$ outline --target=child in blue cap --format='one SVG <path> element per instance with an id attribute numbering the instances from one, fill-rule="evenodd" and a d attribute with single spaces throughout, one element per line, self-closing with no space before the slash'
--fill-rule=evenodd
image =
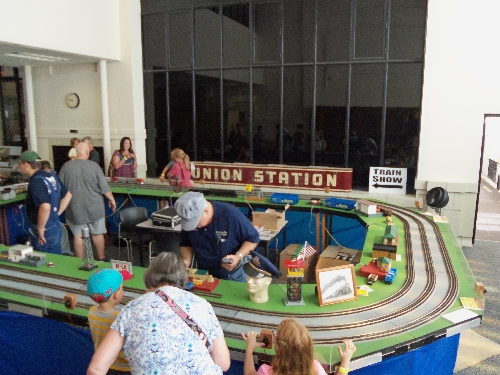
<path id="1" fill-rule="evenodd" d="M 120 304 L 123 298 L 123 277 L 121 273 L 112 269 L 102 269 L 91 275 L 87 284 L 87 289 L 88 295 L 99 305 L 93 306 L 89 309 L 88 318 L 92 338 L 96 349 L 104 338 L 119 312 L 116 308 L 116 305 Z M 129 364 L 123 351 L 122 351 L 107 373 L 109 375 L 122 375 L 131 374 Z"/>

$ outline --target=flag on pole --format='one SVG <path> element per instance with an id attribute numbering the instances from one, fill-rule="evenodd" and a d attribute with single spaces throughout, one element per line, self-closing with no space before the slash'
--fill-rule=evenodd
<path id="1" fill-rule="evenodd" d="M 316 249 L 306 241 L 305 241 L 304 245 L 299 254 L 298 259 L 303 259 L 311 256 L 315 254 L 316 253 Z"/>

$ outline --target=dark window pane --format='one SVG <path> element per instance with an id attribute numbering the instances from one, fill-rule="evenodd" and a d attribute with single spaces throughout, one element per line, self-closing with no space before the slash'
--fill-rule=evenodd
<path id="1" fill-rule="evenodd" d="M 225 138 L 224 161 L 238 161 L 243 162 L 249 160 L 249 77 L 249 69 L 229 69 L 223 72 L 224 113 L 224 133 Z"/>
<path id="2" fill-rule="evenodd" d="M 3 115 L 4 124 L 1 123 L 2 119 L 0 117 L 0 130 L 4 130 L 0 136 L 5 138 L 0 140 L 0 144 L 14 146 L 22 146 L 23 144 L 20 113 L 18 104 L 17 83 L 16 81 L 10 81 L 8 82 L 2 82 L 0 93 L 2 93 L 2 98 L 0 98 L 0 104 L 3 100 Z"/>
<path id="3" fill-rule="evenodd" d="M 191 67 L 192 49 L 193 42 L 192 31 L 192 19 L 191 12 L 185 12 L 183 13 L 173 13 L 169 15 L 169 34 L 170 52 L 170 67 Z"/>
<path id="4" fill-rule="evenodd" d="M 314 2 L 310 1 L 305 2 L 301 0 L 288 0 L 284 2 L 284 63 L 309 62 L 314 62 Z"/>
<path id="5" fill-rule="evenodd" d="M 166 49 L 165 30 L 166 26 L 163 12 L 158 14 L 146 15 L 142 17 L 143 35 L 144 70 L 161 69 L 165 69 L 166 65 Z"/>
<path id="6" fill-rule="evenodd" d="M 154 176 L 158 176 L 163 168 L 168 162 L 170 158 L 168 152 L 167 114 L 166 97 L 166 73 L 161 72 L 155 73 L 146 73 L 144 76 L 145 115 L 146 127 L 148 136 L 146 140 L 147 150 L 148 173 Z"/>
<path id="7" fill-rule="evenodd" d="M 353 178 L 353 184 L 356 186 L 368 186 L 369 167 L 379 165 L 379 150 L 381 134 L 382 109 L 384 84 L 385 64 L 355 64 L 352 68 L 352 77 L 349 140 L 345 142 L 349 147 L 348 165 L 354 167 Z"/>
<path id="8" fill-rule="evenodd" d="M 385 32 L 385 0 L 356 0 L 356 18 L 355 41 L 355 58 L 382 58 L 384 55 L 384 48 L 385 44 L 384 40 Z"/>
<path id="9" fill-rule="evenodd" d="M 197 144 L 197 160 L 216 160 L 220 161 L 221 140 L 220 113 L 220 84 L 219 69 L 212 71 L 197 71 L 195 80 L 196 98 L 196 106 L 197 128 L 196 140 Z"/>
<path id="10" fill-rule="evenodd" d="M 195 9 L 195 68 L 216 68 L 220 67 L 220 56 L 221 48 L 220 41 L 221 37 L 220 18 L 219 14 L 207 9 Z"/>
<path id="11" fill-rule="evenodd" d="M 254 5 L 254 37 L 255 49 L 254 62 L 279 62 L 281 59 L 281 43 L 280 20 L 280 9 L 279 4 L 269 4 Z"/>
<path id="12" fill-rule="evenodd" d="M 273 139 L 276 124 L 280 122 L 280 92 L 281 72 L 280 68 L 262 68 L 253 70 L 253 161 L 258 163 L 271 162 L 275 155 L 275 146 L 270 140 Z"/>
<path id="13" fill-rule="evenodd" d="M 245 25 L 245 13 L 248 21 L 248 4 L 238 4 L 236 9 L 234 5 L 223 6 L 223 65 L 228 67 L 233 66 L 249 65 L 250 49 L 250 31 L 247 21 Z"/>
<path id="14" fill-rule="evenodd" d="M 191 158 L 195 159 L 193 152 L 193 130 L 192 79 L 191 72 L 169 72 L 169 88 L 170 110 L 171 140 L 172 149 L 178 147 L 184 150 Z"/>
<path id="15" fill-rule="evenodd" d="M 314 77 L 314 71 L 313 67 L 299 67 L 284 67 L 284 96 L 283 141 L 282 145 L 283 151 L 283 161 L 286 163 L 310 164 L 311 124 L 312 117 Z M 274 140 L 275 144 L 279 146 L 279 129 L 275 126 Z M 278 154 L 279 150 L 276 146 L 276 162 L 279 161 Z M 298 130 L 301 126 L 303 131 Z"/>
<path id="16" fill-rule="evenodd" d="M 391 11 L 390 44 L 389 55 L 390 59 L 423 59 L 426 21 L 427 4 L 427 0 L 392 0 Z"/>
<path id="17" fill-rule="evenodd" d="M 384 157 L 384 165 L 402 167 L 415 168 L 418 154 L 418 143 L 420 128 L 420 107 L 422 91 L 422 64 L 417 63 L 413 64 L 389 64 L 388 87 L 387 109 L 386 132 L 386 141 Z"/>
<path id="18" fill-rule="evenodd" d="M 318 66 L 317 75 L 317 95 L 316 118 L 316 165 L 344 166 L 345 162 L 343 141 L 345 137 L 346 110 L 348 95 L 348 65 L 330 65 L 328 66 Z"/>
<path id="19" fill-rule="evenodd" d="M 338 61 L 345 61 L 349 60 L 350 28 L 350 0 L 338 0 L 334 1 L 328 0 L 318 0 L 318 10 L 317 14 L 318 22 L 318 36 L 317 59 L 319 62 Z"/>

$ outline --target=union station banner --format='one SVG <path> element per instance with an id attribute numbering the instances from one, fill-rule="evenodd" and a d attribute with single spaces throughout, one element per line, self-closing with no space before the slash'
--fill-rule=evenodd
<path id="1" fill-rule="evenodd" d="M 250 184 L 255 186 L 268 187 L 291 187 L 295 189 L 308 189 L 324 190 L 327 188 L 331 191 L 352 191 L 352 168 L 312 167 L 269 164 L 265 165 L 242 163 L 197 162 L 195 164 L 195 171 L 192 176 L 193 180 L 200 183 L 214 183 L 224 185 L 243 185 Z"/>

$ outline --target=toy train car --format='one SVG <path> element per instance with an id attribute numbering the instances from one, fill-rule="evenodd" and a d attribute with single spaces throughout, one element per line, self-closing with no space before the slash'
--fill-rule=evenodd
<path id="1" fill-rule="evenodd" d="M 331 197 L 333 198 L 327 198 L 325 201 L 326 206 L 345 210 L 350 210 L 354 209 L 356 205 L 356 201 L 355 200 L 340 198 Z"/>
<path id="2" fill-rule="evenodd" d="M 396 268 L 390 268 L 390 269 L 385 277 L 385 283 L 388 284 L 392 284 L 394 280 L 397 275 L 398 271 Z"/>

